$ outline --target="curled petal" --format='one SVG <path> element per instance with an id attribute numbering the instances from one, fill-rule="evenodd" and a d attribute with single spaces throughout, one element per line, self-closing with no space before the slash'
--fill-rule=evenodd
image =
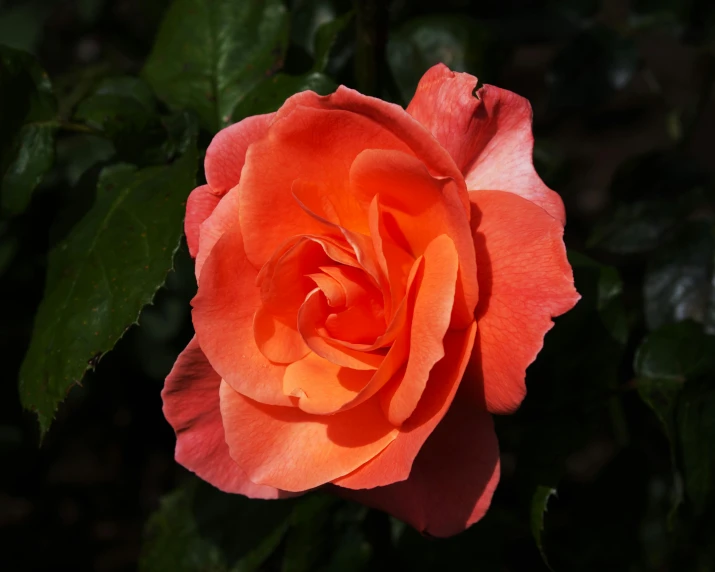
<path id="1" fill-rule="evenodd" d="M 284 377 L 284 393 L 296 398 L 300 409 L 308 413 L 322 415 L 333 414 L 355 399 L 356 395 L 367 385 L 373 375 L 373 370 L 357 369 L 342 366 L 327 360 L 312 352 L 302 359 L 291 364 L 287 367 Z"/>
<path id="2" fill-rule="evenodd" d="M 425 72 L 406 111 L 423 124 L 450 153 L 463 174 L 469 191 L 496 190 L 512 192 L 525 198 L 540 206 L 563 224 L 566 219 L 561 197 L 546 186 L 535 171 L 533 164 L 532 110 L 528 100 L 509 91 L 490 85 L 485 85 L 474 93 L 478 79 L 470 74 L 453 72 L 440 63 Z"/>
<path id="3" fill-rule="evenodd" d="M 459 387 L 473 348 L 477 326 L 475 322 L 465 330 L 448 332 L 444 339 L 445 356 L 432 368 L 426 388 L 418 405 L 411 417 L 401 425 L 400 431 L 394 442 L 373 459 L 350 474 L 333 482 L 342 487 L 352 489 L 363 489 L 387 485 L 408 479 L 415 459 L 425 442 L 445 416 Z"/>
<path id="4" fill-rule="evenodd" d="M 199 230 L 202 223 L 209 217 L 216 207 L 221 199 L 220 197 L 212 193 L 208 185 L 204 185 L 196 188 L 189 196 L 187 203 L 184 227 L 190 254 L 195 259 L 199 248 Z"/>
<path id="5" fill-rule="evenodd" d="M 283 364 L 288 364 L 303 358 L 310 350 L 298 330 L 297 319 L 297 313 L 273 314 L 263 306 L 255 312 L 253 324 L 255 342 L 259 350 L 266 358 L 272 362 Z"/>
<path id="6" fill-rule="evenodd" d="M 454 298 L 459 260 L 455 246 L 447 235 L 441 235 L 433 240 L 426 249 L 424 255 L 424 269 L 421 276 L 417 278 L 418 284 L 410 331 L 410 352 L 405 371 L 401 378 L 397 377 L 381 391 L 381 402 L 386 415 L 391 423 L 397 426 L 401 425 L 414 411 L 426 386 L 432 367 L 444 356 L 443 339 L 449 327 Z"/>
<path id="7" fill-rule="evenodd" d="M 470 235 L 469 220 L 455 196 L 456 192 L 447 192 L 457 185 L 453 180 L 434 178 L 421 161 L 405 153 L 396 151 L 368 149 L 362 152 L 354 161 L 350 170 L 350 190 L 368 211 L 374 198 L 378 193 L 386 233 L 391 239 L 414 257 L 421 256 L 432 240 L 445 233 L 453 240 L 457 250 L 459 263 L 459 280 L 454 303 L 453 324 L 454 328 L 464 328 L 472 321 L 474 308 L 478 298 L 473 242 Z M 394 230 L 391 234 L 387 224 Z"/>
<path id="8" fill-rule="evenodd" d="M 476 314 L 479 327 L 473 355 L 465 384 L 472 385 L 480 402 L 492 413 L 511 413 L 518 407 L 525 395 L 525 370 L 542 348 L 544 335 L 553 325 L 551 318 L 570 310 L 580 298 L 574 288 L 572 271 L 566 256 L 562 224 L 533 203 L 512 193 L 493 191 L 472 192 L 474 235 L 480 293 Z"/>

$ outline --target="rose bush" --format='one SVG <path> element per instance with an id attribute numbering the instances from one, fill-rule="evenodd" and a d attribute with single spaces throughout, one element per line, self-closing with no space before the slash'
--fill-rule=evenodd
<path id="1" fill-rule="evenodd" d="M 543 184 L 532 165 L 531 105 L 518 95 L 486 84 L 476 91 L 477 78 L 436 65 L 424 75 L 407 110 L 343 87 L 327 97 L 304 91 L 288 99 L 277 113 L 248 118 L 219 132 L 206 152 L 206 184 L 194 190 L 187 203 L 185 229 L 190 251 L 195 258 L 198 292 L 192 303 L 196 336 L 179 357 L 163 388 L 164 412 L 177 434 L 176 460 L 221 490 L 257 498 L 279 498 L 326 486 L 340 494 L 389 512 L 436 537 L 455 534 L 480 518 L 487 509 L 499 477 L 499 452 L 490 414 L 513 412 L 525 396 L 525 369 L 536 357 L 554 317 L 570 309 L 578 300 L 563 243 L 564 210 L 560 197 Z"/>

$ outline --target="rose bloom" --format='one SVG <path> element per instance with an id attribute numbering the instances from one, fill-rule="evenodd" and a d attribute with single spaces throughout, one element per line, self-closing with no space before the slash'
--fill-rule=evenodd
<path id="1" fill-rule="evenodd" d="M 206 184 L 192 191 L 187 204 L 185 230 L 191 255 L 196 259 L 197 294 L 191 304 L 196 335 L 179 357 L 163 389 L 164 414 L 177 434 L 176 461 L 223 491 L 264 499 L 288 497 L 321 487 L 397 516 L 428 535 L 448 536 L 465 529 L 485 514 L 499 478 L 499 450 L 490 415 L 514 412 L 525 396 L 525 369 L 536 357 L 554 317 L 572 308 L 578 299 L 562 238 L 565 217 L 562 200 L 539 179 L 532 162 L 531 108 L 526 99 L 488 84 L 475 91 L 477 78 L 437 65 L 425 73 L 407 110 L 343 87 L 327 97 L 308 91 L 291 96 L 276 113 L 250 117 L 219 132 L 205 153 Z"/>

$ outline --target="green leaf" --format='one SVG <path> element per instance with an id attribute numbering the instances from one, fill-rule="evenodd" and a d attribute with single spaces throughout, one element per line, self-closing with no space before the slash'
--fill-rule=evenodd
<path id="1" fill-rule="evenodd" d="M 135 323 L 142 307 L 150 302 L 172 266 L 173 255 L 179 243 L 186 200 L 195 183 L 197 155 L 193 147 L 172 165 L 137 170 L 129 165 L 120 164 L 104 169 L 100 177 L 95 204 L 65 239 L 50 252 L 44 297 L 37 312 L 32 339 L 20 371 L 20 395 L 23 406 L 37 413 L 42 434 L 48 430 L 57 407 L 73 384 L 79 383 L 85 371 L 94 365 L 98 357 L 110 350 L 131 324 Z"/>
<path id="2" fill-rule="evenodd" d="M 715 386 L 713 372 L 709 375 L 687 384 L 679 401 L 677 411 L 677 420 L 680 448 L 682 455 L 685 478 L 685 490 L 692 503 L 696 513 L 700 514 L 715 497 Z"/>
<path id="3" fill-rule="evenodd" d="M 239 121 L 248 116 L 273 112 L 280 108 L 287 98 L 301 91 L 310 90 L 322 95 L 332 93 L 338 86 L 327 76 L 316 71 L 308 74 L 299 76 L 292 76 L 284 74 L 278 74 L 260 83 L 239 103 L 234 112 L 233 121 Z"/>
<path id="4" fill-rule="evenodd" d="M 355 13 L 351 11 L 322 25 L 317 29 L 315 37 L 314 56 L 314 62 L 313 71 L 318 72 L 324 72 L 328 66 L 330 53 L 339 35 L 347 26 L 351 21 Z"/>
<path id="5" fill-rule="evenodd" d="M 491 32 L 480 22 L 465 16 L 430 16 L 413 19 L 391 33 L 387 47 L 387 60 L 404 101 L 409 102 L 413 95 L 420 78 L 429 68 L 438 63 L 443 63 L 454 71 L 469 72 L 479 77 L 489 75 L 488 60 L 488 52 L 493 42 Z"/>
<path id="6" fill-rule="evenodd" d="M 56 103 L 48 77 L 31 55 L 0 45 L 0 210 L 13 216 L 22 213 L 30 203 L 32 194 L 54 162 L 54 144 Z"/>
<path id="7" fill-rule="evenodd" d="M 634 363 L 634 368 L 638 376 L 654 379 L 674 380 L 682 383 L 689 379 L 712 369 L 715 356 L 715 338 L 704 335 L 702 326 L 692 321 L 686 321 L 675 324 L 667 325 L 655 331 L 646 337 L 637 350 Z"/>
<path id="8" fill-rule="evenodd" d="M 551 569 L 546 556 L 543 544 L 544 516 L 548 509 L 548 502 L 552 496 L 557 496 L 556 488 L 540 485 L 536 489 L 532 497 L 531 506 L 530 524 L 532 535 L 536 544 L 543 561 L 549 569 Z"/>
<path id="9" fill-rule="evenodd" d="M 41 37 L 44 24 L 51 12 L 50 4 L 41 0 L 24 0 L 26 1 L 13 3 L 14 6 L 5 8 L 0 1 L 0 37 L 4 45 L 17 49 L 34 53 Z"/>
<path id="10" fill-rule="evenodd" d="M 664 234 L 676 224 L 678 214 L 673 208 L 672 201 L 661 201 L 645 200 L 620 205 L 616 211 L 594 228 L 588 242 L 589 248 L 598 248 L 611 252 L 621 254 L 632 254 L 646 252 L 657 247 Z"/>
<path id="11" fill-rule="evenodd" d="M 654 329 L 666 324 L 689 318 L 701 322 L 706 320 L 713 295 L 713 266 L 715 262 L 715 239 L 712 225 L 703 221 L 694 221 L 683 228 L 667 243 L 662 245 L 650 257 L 644 279 L 644 296 L 646 321 L 649 328 Z"/>
<path id="12" fill-rule="evenodd" d="M 193 478 L 177 490 L 163 498 L 159 510 L 150 517 L 145 528 L 145 539 L 140 558 L 139 569 L 145 571 L 170 570 L 174 572 L 194 572 L 198 570 L 209 570 L 213 572 L 248 572 L 257 570 L 280 543 L 288 527 L 295 500 L 253 500 L 242 496 L 223 493 L 207 484 Z"/>
<path id="13" fill-rule="evenodd" d="M 334 548 L 330 542 L 332 523 L 332 509 L 337 502 L 337 498 L 329 495 L 323 495 L 317 494 L 303 499 L 294 509 L 291 520 L 291 527 L 287 537 L 282 569 L 283 572 L 310 572 L 316 569 L 322 558 Z"/>
<path id="14" fill-rule="evenodd" d="M 94 93 L 80 103 L 74 115 L 75 120 L 82 121 L 112 141 L 117 151 L 119 159 L 138 164 L 162 163 L 166 161 L 166 155 L 160 151 L 167 135 L 157 111 L 156 101 L 148 85 L 138 78 L 128 77 L 106 78 L 98 86 Z"/>
<path id="15" fill-rule="evenodd" d="M 591 277 L 587 288 L 595 286 L 595 292 L 590 290 L 588 299 L 591 303 L 595 302 L 595 307 L 602 322 L 614 340 L 622 344 L 626 343 L 628 328 L 623 300 L 623 284 L 618 272 L 614 267 L 602 264 L 584 255 L 570 250 L 568 256 L 572 265 L 585 275 L 587 272 Z"/>
<path id="16" fill-rule="evenodd" d="M 261 2 L 237 2 L 233 0 L 175 0 L 163 20 L 152 51 L 144 67 L 143 75 L 159 97 L 174 109 L 190 109 L 197 113 L 203 126 L 213 133 L 229 124 L 236 106 L 253 87 L 282 66 L 288 38 L 288 14 L 281 0 L 265 0 Z"/>
<path id="17" fill-rule="evenodd" d="M 24 212 L 30 203 L 33 191 L 42 181 L 45 175 L 53 165 L 55 157 L 55 141 L 56 125 L 52 123 L 30 123 L 23 127 L 17 137 L 15 156 L 5 170 L 2 180 L 2 210 L 14 215 Z"/>
<path id="18" fill-rule="evenodd" d="M 710 474 L 715 475 L 715 448 L 708 451 L 710 445 L 708 439 L 715 439 L 715 428 L 709 415 L 715 414 L 715 387 L 702 384 L 700 380 L 715 373 L 715 338 L 704 333 L 701 325 L 691 321 L 667 325 L 647 336 L 636 352 L 634 368 L 638 377 L 637 384 L 639 396 L 657 417 L 669 442 L 673 472 L 672 506 L 669 519 L 672 524 L 675 513 L 683 498 L 683 487 L 678 452 L 682 458 L 686 489 L 691 499 L 697 504 L 710 495 Z"/>

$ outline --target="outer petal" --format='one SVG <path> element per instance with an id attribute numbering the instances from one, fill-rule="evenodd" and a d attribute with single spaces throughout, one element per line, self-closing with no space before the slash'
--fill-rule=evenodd
<path id="1" fill-rule="evenodd" d="M 475 381 L 465 379 L 465 383 L 475 384 L 479 400 L 492 413 L 510 413 L 518 407 L 526 392 L 524 380 L 526 367 L 535 359 L 543 344 L 543 337 L 553 324 L 551 318 L 570 310 L 580 298 L 574 288 L 572 271 L 566 257 L 561 223 L 534 204 L 512 193 L 493 191 L 470 192 L 473 203 L 473 224 L 480 297 L 476 312 L 478 327 L 477 339 L 469 370 Z"/>
<path id="2" fill-rule="evenodd" d="M 200 226 L 211 214 L 218 204 L 221 198 L 212 192 L 210 185 L 204 185 L 196 188 L 189 196 L 187 203 L 184 227 L 190 254 L 195 259 L 199 249 L 199 230 Z"/>
<path id="3" fill-rule="evenodd" d="M 236 392 L 224 381 L 220 387 L 221 413 L 231 456 L 246 472 L 252 481 L 273 486 L 279 483 L 282 490 L 304 491 L 326 483 L 353 470 L 373 457 L 394 440 L 397 432 L 384 418 L 377 401 L 371 400 L 344 412 L 328 416 L 313 416 L 296 408 L 265 405 L 251 400 Z"/>
<path id="4" fill-rule="evenodd" d="M 448 150 L 463 173 L 469 190 L 502 190 L 518 194 L 540 206 L 563 224 L 565 220 L 564 208 L 560 197 L 543 183 L 533 167 L 532 111 L 528 100 L 506 90 L 486 84 L 474 94 L 478 79 L 470 74 L 452 72 L 442 64 L 437 64 L 424 74 L 406 111 L 429 129 L 436 139 Z"/>
<path id="5" fill-rule="evenodd" d="M 205 163 L 205 171 L 207 182 L 215 194 L 222 196 L 238 184 L 244 164 L 247 150 L 250 145 L 264 136 L 276 113 L 274 113 L 249 117 L 220 131 L 213 139 L 206 152 Z"/>
<path id="6" fill-rule="evenodd" d="M 446 416 L 427 440 L 416 459 L 408 480 L 387 486 L 358 491 L 339 489 L 339 494 L 367 505 L 386 511 L 407 522 L 421 532 L 438 537 L 446 537 L 459 533 L 481 518 L 489 507 L 493 493 L 498 483 L 500 472 L 498 445 L 490 414 L 476 409 L 470 401 L 458 395 Z"/>
<path id="7" fill-rule="evenodd" d="M 278 405 L 290 405 L 291 401 L 282 391 L 285 366 L 271 362 L 262 355 L 257 346 L 254 336 L 254 313 L 261 303 L 260 290 L 255 284 L 257 272 L 246 259 L 240 233 L 237 228 L 225 233 L 214 246 L 205 264 L 197 295 L 192 301 L 192 320 L 202 348 L 214 369 L 236 390 L 258 401 Z M 230 193 L 221 204 L 230 198 Z"/>
<path id="8" fill-rule="evenodd" d="M 200 279 L 202 268 L 213 247 L 223 234 L 229 230 L 239 228 L 238 211 L 238 187 L 235 187 L 221 198 L 219 203 L 207 219 L 201 224 L 199 234 L 199 246 L 195 263 L 195 274 L 198 283 Z"/>
<path id="9" fill-rule="evenodd" d="M 446 414 L 454 398 L 467 365 L 473 346 L 477 327 L 475 322 L 466 330 L 448 332 L 444 340 L 445 356 L 433 368 L 426 388 L 415 412 L 400 428 L 400 432 L 394 442 L 373 459 L 352 473 L 334 481 L 334 484 L 351 489 L 363 489 L 386 485 L 407 479 L 417 455 L 427 439 Z"/>
<path id="10" fill-rule="evenodd" d="M 230 493 L 239 493 L 252 498 L 273 499 L 292 495 L 274 488 L 256 484 L 250 481 L 243 470 L 231 459 L 225 439 L 219 404 L 219 387 L 222 379 L 212 368 L 194 337 L 179 357 L 167 379 L 162 394 L 164 415 L 176 432 L 177 439 L 175 457 L 178 462 L 221 490 Z"/>

